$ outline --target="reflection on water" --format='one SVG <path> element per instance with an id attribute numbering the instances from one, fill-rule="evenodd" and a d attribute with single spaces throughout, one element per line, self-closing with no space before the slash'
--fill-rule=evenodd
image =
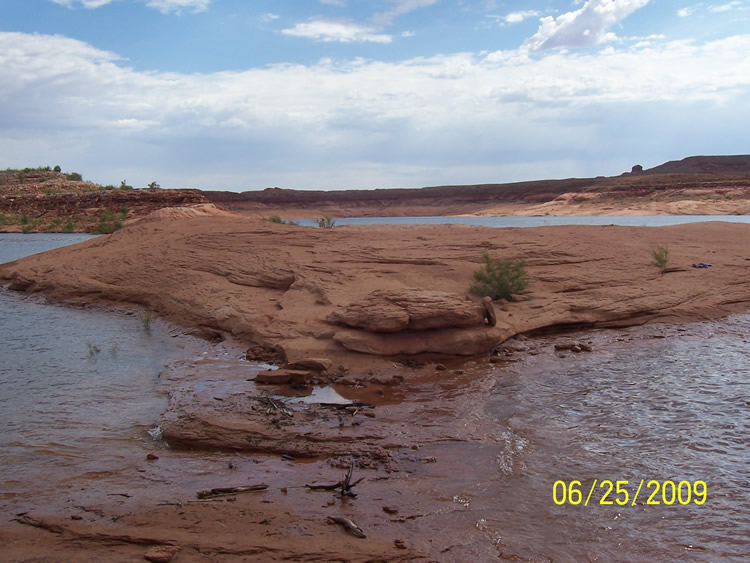
<path id="1" fill-rule="evenodd" d="M 23 297 L 3 291 L 0 295 L 0 339 L 4 358 L 0 368 L 0 446 L 3 452 L 3 495 L 12 494 L 14 481 L 42 480 L 53 470 L 68 467 L 78 472 L 116 470 L 118 455 L 132 454 L 129 444 L 136 440 L 147 440 L 146 430 L 155 423 L 166 405 L 165 399 L 156 392 L 158 374 L 169 351 L 170 339 L 155 327 L 146 333 L 138 316 L 52 306 L 37 299 Z M 111 442 L 106 448 L 110 454 L 104 460 L 95 454 L 105 442 Z"/>
<path id="2" fill-rule="evenodd" d="M 490 409 L 509 429 L 530 441 L 523 457 L 523 468 L 511 478 L 500 482 L 496 500 L 503 503 L 504 518 L 484 521 L 483 526 L 501 534 L 514 553 L 533 558 L 616 558 L 631 555 L 637 558 L 712 560 L 743 557 L 750 554 L 750 472 L 748 441 L 750 433 L 750 381 L 746 367 L 750 361 L 750 315 L 740 315 L 714 326 L 720 328 L 708 338 L 689 337 L 641 342 L 585 357 L 569 357 L 535 372 L 502 376 L 495 389 Z M 589 506 L 556 505 L 553 501 L 554 482 L 579 480 L 586 495 L 596 480 L 628 480 L 631 499 L 641 480 L 707 482 L 708 500 L 704 505 L 647 505 L 648 494 L 641 494 L 636 506 L 598 505 L 605 489 L 597 489 Z M 542 526 L 528 525 L 533 522 L 545 522 Z"/>

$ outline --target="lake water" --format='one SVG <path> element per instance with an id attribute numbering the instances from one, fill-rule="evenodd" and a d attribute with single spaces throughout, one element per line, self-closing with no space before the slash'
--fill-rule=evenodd
<path id="1" fill-rule="evenodd" d="M 608 225 L 656 227 L 695 222 L 716 221 L 750 223 L 750 216 L 744 215 L 713 216 L 697 215 L 682 215 L 676 216 L 540 216 L 522 217 L 518 216 L 504 217 L 444 217 L 440 216 L 412 217 L 365 217 L 336 219 L 336 225 L 406 224 L 459 224 L 502 228 L 507 227 L 531 227 L 565 225 Z M 317 226 L 317 219 L 302 219 L 297 221 L 301 226 Z"/>
<path id="2" fill-rule="evenodd" d="M 699 323 L 671 330 L 670 338 L 649 338 L 650 328 L 580 334 L 570 338 L 595 341 L 594 354 L 541 354 L 519 369 L 493 367 L 486 377 L 495 378 L 484 412 L 497 434 L 494 446 L 480 449 L 489 459 L 476 464 L 493 470 L 462 481 L 457 496 L 470 507 L 473 526 L 505 557 L 532 560 L 641 560 L 742 561 L 750 554 L 750 314 L 741 314 L 719 322 Z M 101 499 L 112 493 L 112 484 L 150 481 L 148 494 L 182 495 L 186 487 L 196 490 L 226 462 L 222 454 L 176 454 L 161 461 L 174 477 L 133 468 L 133 459 L 143 460 L 145 452 L 161 446 L 150 435 L 167 403 L 159 388 L 159 373 L 175 350 L 175 343 L 158 322 L 145 332 L 141 316 L 49 305 L 43 298 L 4 291 L 0 291 L 0 451 L 0 506 L 5 512 L 16 511 L 45 496 L 38 484 L 54 477 L 77 498 L 85 494 Z M 0 262 L 89 238 L 85 235 L 0 235 Z M 665 504 L 661 491 L 656 497 L 660 504 L 648 504 L 650 480 L 690 484 L 691 502 Z M 645 482 L 635 505 L 599 504 L 605 491 L 594 482 L 626 480 L 630 502 L 642 478 Z M 561 488 L 580 480 L 581 503 L 559 503 Z M 706 503 L 695 504 L 697 481 L 706 482 Z M 69 501 L 58 493 L 44 501 L 62 506 Z M 593 493 L 588 506 L 582 505 L 590 489 Z M 622 218 L 606 217 L 608 223 Z"/>

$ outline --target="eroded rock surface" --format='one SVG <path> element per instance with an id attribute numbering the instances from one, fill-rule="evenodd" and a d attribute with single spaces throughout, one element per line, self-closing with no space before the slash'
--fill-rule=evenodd
<path id="1" fill-rule="evenodd" d="M 420 331 L 424 330 L 463 327 L 474 327 L 483 324 L 486 313 L 484 306 L 460 295 L 417 288 L 397 290 L 378 290 L 369 294 L 362 299 L 332 313 L 327 319 L 331 322 L 380 333 L 392 333 L 407 330 Z"/>

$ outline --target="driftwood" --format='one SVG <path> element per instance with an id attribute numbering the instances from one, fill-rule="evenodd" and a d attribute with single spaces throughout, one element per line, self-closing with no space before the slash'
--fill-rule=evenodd
<path id="1" fill-rule="evenodd" d="M 229 487 L 214 488 L 209 490 L 199 491 L 196 496 L 200 499 L 204 499 L 247 492 L 253 492 L 265 490 L 269 487 L 267 484 L 262 483 L 260 484 L 247 486 Z"/>
<path id="2" fill-rule="evenodd" d="M 256 397 L 256 399 L 269 409 L 267 412 L 271 413 L 271 408 L 275 409 L 282 413 L 285 416 L 292 418 L 294 413 L 280 402 L 270 397 L 265 396 L 263 397 Z"/>
<path id="3" fill-rule="evenodd" d="M 344 479 L 334 484 L 326 485 L 313 485 L 305 484 L 306 487 L 312 490 L 335 490 L 340 489 L 339 497 L 343 498 L 347 496 L 355 498 L 357 495 L 351 489 L 366 478 L 364 476 L 353 482 L 351 481 L 354 465 L 352 464 L 345 475 Z"/>
<path id="4" fill-rule="evenodd" d="M 341 526 L 349 533 L 354 536 L 358 538 L 366 538 L 366 536 L 361 528 L 355 524 L 352 520 L 344 517 L 339 517 L 329 516 L 327 519 L 329 522 L 337 524 Z"/>

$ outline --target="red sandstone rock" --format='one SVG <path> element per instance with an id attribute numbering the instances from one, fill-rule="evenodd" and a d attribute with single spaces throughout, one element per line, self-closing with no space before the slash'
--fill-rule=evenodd
<path id="1" fill-rule="evenodd" d="M 478 326 L 484 323 L 485 310 L 483 306 L 456 294 L 413 288 L 400 290 L 377 290 L 364 297 L 361 301 L 353 303 L 342 309 L 334 312 L 328 317 L 328 321 L 374 332 L 385 333 L 397 332 L 405 330 L 425 330 L 441 328 Z"/>

